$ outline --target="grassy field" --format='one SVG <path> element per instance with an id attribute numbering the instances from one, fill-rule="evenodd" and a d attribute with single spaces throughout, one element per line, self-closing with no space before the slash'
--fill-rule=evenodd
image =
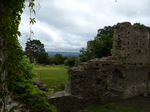
<path id="1" fill-rule="evenodd" d="M 35 75 L 34 79 L 38 79 L 45 83 L 49 88 L 56 88 L 56 87 L 65 85 L 66 81 L 67 83 L 68 77 L 68 73 L 67 75 L 68 68 L 67 66 L 61 65 L 53 65 L 49 66 L 36 66 L 33 68 L 33 72 L 37 74 Z"/>

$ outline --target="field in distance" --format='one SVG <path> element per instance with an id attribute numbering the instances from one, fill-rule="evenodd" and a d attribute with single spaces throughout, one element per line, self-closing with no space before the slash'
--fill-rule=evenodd
<path id="1" fill-rule="evenodd" d="M 62 54 L 62 56 L 70 58 L 68 57 L 80 57 L 78 56 L 82 54 L 79 52 L 49 52 L 51 51 L 47 52 L 48 53 L 50 57 L 52 57 L 56 54 Z"/>
<path id="2" fill-rule="evenodd" d="M 35 67 L 34 65 L 33 72 L 37 74 L 35 75 L 34 79 L 36 79 L 40 80 L 44 83 L 50 88 L 56 88 L 58 86 L 64 86 L 68 79 L 68 73 L 67 75 L 68 68 L 67 66 L 61 65 L 52 65 L 42 66 L 36 65 Z"/>

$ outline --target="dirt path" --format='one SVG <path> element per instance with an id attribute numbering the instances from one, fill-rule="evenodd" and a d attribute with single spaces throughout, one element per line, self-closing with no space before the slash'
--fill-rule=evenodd
<path id="1" fill-rule="evenodd" d="M 146 97 L 145 97 L 141 95 L 142 96 L 139 96 L 128 99 L 115 102 L 115 104 L 124 106 L 129 107 L 137 108 L 138 109 L 143 110 L 150 111 L 150 95 Z"/>

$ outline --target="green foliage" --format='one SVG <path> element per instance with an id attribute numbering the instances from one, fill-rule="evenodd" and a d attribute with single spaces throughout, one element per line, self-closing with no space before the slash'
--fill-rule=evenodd
<path id="1" fill-rule="evenodd" d="M 34 75 L 32 72 L 33 65 L 31 64 L 30 63 L 29 59 L 25 56 L 23 56 L 22 60 L 18 63 L 19 67 L 18 65 L 18 75 L 19 76 L 15 77 L 14 84 L 14 89 L 13 91 L 17 94 L 18 94 L 19 97 L 22 102 L 27 104 L 28 105 L 30 110 L 33 112 L 40 112 L 45 109 L 46 109 L 47 112 L 54 109 L 54 110 L 56 110 L 53 105 L 52 107 L 46 100 L 46 95 L 48 95 L 44 92 L 38 89 L 39 88 L 35 85 L 34 84 L 32 80 L 31 82 L 31 80 Z M 53 111 L 55 112 L 57 111 L 55 111 Z"/>
<path id="2" fill-rule="evenodd" d="M 78 66 L 81 62 L 80 58 L 76 58 L 75 63 L 74 67 L 75 66 Z"/>
<path id="3" fill-rule="evenodd" d="M 20 67 L 21 73 L 19 74 L 23 74 L 21 75 L 25 77 L 25 79 L 29 79 L 33 78 L 34 74 L 32 71 L 34 65 L 30 63 L 30 60 L 26 57 L 28 56 L 23 56 L 22 60 L 20 62 Z"/>
<path id="4" fill-rule="evenodd" d="M 146 26 L 143 24 L 139 23 L 135 23 L 132 25 L 141 25 Z"/>
<path id="5" fill-rule="evenodd" d="M 80 51 L 82 54 L 81 53 L 80 58 L 81 62 L 82 62 L 95 58 L 100 58 L 102 57 L 111 55 L 112 44 L 113 36 L 114 26 L 107 26 L 102 29 L 99 29 L 97 35 L 94 39 L 94 40 L 88 42 L 88 45 L 86 49 L 82 48 Z"/>
<path id="6" fill-rule="evenodd" d="M 19 97 L 23 103 L 27 104 L 28 107 L 26 107 L 32 111 L 30 112 L 43 112 L 41 111 L 51 112 L 51 109 L 53 112 L 57 112 L 57 110 L 54 106 L 49 104 L 46 100 L 46 96 L 47 96 L 46 92 L 39 90 L 39 89 L 36 84 L 35 86 L 32 81 L 28 80 L 23 80 L 20 82 L 16 82 L 16 85 L 15 92 L 19 94 Z"/>
<path id="7" fill-rule="evenodd" d="M 20 55 L 18 54 L 16 58 L 17 58 L 15 62 L 17 63 L 13 63 L 11 59 L 9 58 L 8 57 L 7 64 L 8 64 L 7 67 L 8 74 L 9 74 L 6 78 L 5 82 L 6 82 L 9 89 L 9 90 L 13 90 L 14 88 L 14 84 L 18 81 L 22 80 L 23 79 L 31 79 L 34 75 L 31 70 L 32 70 L 33 65 L 30 64 L 29 60 L 26 56 L 22 56 L 20 53 Z"/>
<path id="8" fill-rule="evenodd" d="M 40 64 L 49 64 L 50 62 L 48 57 L 48 53 L 44 52 L 46 53 L 41 53 L 38 55 L 37 62 Z"/>
<path id="9" fill-rule="evenodd" d="M 3 45 L 2 47 L 4 48 L 2 53 L 5 53 L 5 55 L 7 58 L 2 66 L 3 70 L 7 70 L 8 74 L 4 83 L 8 84 L 9 88 L 11 84 L 11 86 L 13 90 L 13 85 L 15 81 L 17 76 L 18 76 L 18 71 L 20 74 L 20 70 L 18 69 L 19 63 L 22 58 L 22 51 L 17 37 L 21 35 L 19 31 L 18 32 L 18 28 L 21 18 L 21 13 L 23 12 L 22 8 L 24 8 L 24 0 L 19 0 L 13 1 L 15 0 L 10 1 L 6 0 L 2 0 L 0 4 L 0 14 L 4 16 L 1 16 L 0 19 L 0 39 L 4 40 Z"/>
<path id="10" fill-rule="evenodd" d="M 54 57 L 56 65 L 57 64 L 63 64 L 63 58 L 62 54 L 55 54 Z"/>
<path id="11" fill-rule="evenodd" d="M 56 64 L 54 57 L 49 57 L 48 61 L 49 59 L 49 64 L 51 65 Z"/>
<path id="12" fill-rule="evenodd" d="M 61 64 L 65 63 L 64 62 L 67 58 L 62 56 L 62 54 L 55 54 L 54 56 L 54 60 L 53 60 L 56 65 Z"/>
<path id="13" fill-rule="evenodd" d="M 30 18 L 30 24 L 32 24 L 36 23 L 35 18 Z"/>
<path id="14" fill-rule="evenodd" d="M 81 62 L 85 62 L 91 59 L 90 52 L 90 51 L 84 48 L 83 48 L 79 51 L 83 54 L 80 55 L 80 60 Z"/>
<path id="15" fill-rule="evenodd" d="M 30 13 L 32 13 L 36 14 L 35 9 L 34 11 L 35 2 L 34 4 L 35 0 L 28 0 L 30 1 L 28 7 L 30 7 Z M 36 22 L 34 17 L 33 19 L 31 18 L 30 18 L 30 24 L 34 24 Z"/>
<path id="16" fill-rule="evenodd" d="M 92 41 L 91 45 L 92 43 L 92 45 L 88 47 L 91 47 L 93 53 L 95 58 L 100 58 L 104 56 L 108 56 L 112 54 L 110 52 L 112 48 L 113 32 L 114 31 L 113 27 L 109 26 L 105 27 L 103 29 L 99 29 L 98 32 L 97 37 L 94 37 L 96 38 Z"/>
<path id="17" fill-rule="evenodd" d="M 5 69 L 7 69 L 7 71 L 9 75 L 6 77 L 5 82 L 8 86 L 9 88 L 9 89 L 13 90 L 14 86 L 13 86 L 15 82 L 16 81 L 18 76 L 20 77 L 21 75 L 25 75 L 23 74 L 22 73 L 21 66 L 23 65 L 19 65 L 22 63 L 20 63 L 22 59 L 22 53 L 21 49 L 16 50 L 15 48 L 14 51 L 11 55 L 10 52 L 11 54 L 11 49 L 8 49 L 8 53 L 6 54 L 8 54 L 8 58 L 4 65 Z M 14 48 L 13 44 L 12 47 Z"/>
<path id="18" fill-rule="evenodd" d="M 29 57 L 31 62 L 34 63 L 40 63 L 41 64 L 48 63 L 48 55 L 45 51 L 44 44 L 41 43 L 40 40 L 29 40 L 31 41 L 27 41 L 25 50 L 25 54 Z"/>
<path id="19" fill-rule="evenodd" d="M 20 94 L 20 98 L 24 100 L 21 101 L 23 101 L 29 105 L 33 112 L 39 112 L 44 111 L 40 109 L 46 107 L 49 111 L 50 109 L 56 112 L 56 109 L 52 106 L 47 103 L 45 97 L 46 94 L 38 89 L 30 80 L 33 76 L 33 75 L 32 71 L 31 73 L 32 65 L 29 64 L 29 60 L 24 56 L 23 55 L 22 49 L 18 41 L 18 36 L 20 36 L 21 35 L 18 29 L 21 19 L 21 14 L 23 13 L 23 9 L 25 6 L 24 4 L 25 0 L 3 0 L 1 1 L 0 2 L 0 14 L 3 16 L 0 16 L 0 40 L 2 40 L 2 49 L 1 53 L 4 53 L 5 58 L 4 62 L 1 67 L 3 73 L 1 77 L 5 78 L 6 79 L 2 82 L 1 83 L 2 79 L 0 79 L 0 86 L 4 83 L 7 85 L 8 89 L 12 92 L 19 92 Z M 1 87 L 0 98 L 4 99 L 3 100 L 2 102 L 6 102 L 4 98 L 8 95 L 7 88 Z M 35 12 L 33 7 L 35 6 L 34 1 L 35 0 L 29 0 L 29 3 L 30 11 Z M 30 24 L 34 24 L 35 20 L 34 18 L 30 18 Z M 13 108 L 10 110 L 12 111 L 15 109 Z"/>
<path id="20" fill-rule="evenodd" d="M 66 66 L 72 67 L 78 65 L 78 63 L 79 63 L 77 58 L 75 57 L 71 57 L 67 59 L 66 59 L 64 63 Z"/>
<path id="21" fill-rule="evenodd" d="M 55 86 L 49 89 L 52 90 L 53 94 L 54 92 L 63 91 L 64 91 L 65 87 L 65 84 L 62 84 Z"/>

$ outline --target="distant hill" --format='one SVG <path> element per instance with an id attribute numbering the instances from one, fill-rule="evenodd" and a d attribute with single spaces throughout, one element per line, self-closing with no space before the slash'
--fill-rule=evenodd
<path id="1" fill-rule="evenodd" d="M 76 52 L 49 52 L 51 51 L 47 52 L 50 57 L 52 57 L 56 54 L 61 54 L 65 57 L 80 57 L 78 56 L 82 53 Z"/>

